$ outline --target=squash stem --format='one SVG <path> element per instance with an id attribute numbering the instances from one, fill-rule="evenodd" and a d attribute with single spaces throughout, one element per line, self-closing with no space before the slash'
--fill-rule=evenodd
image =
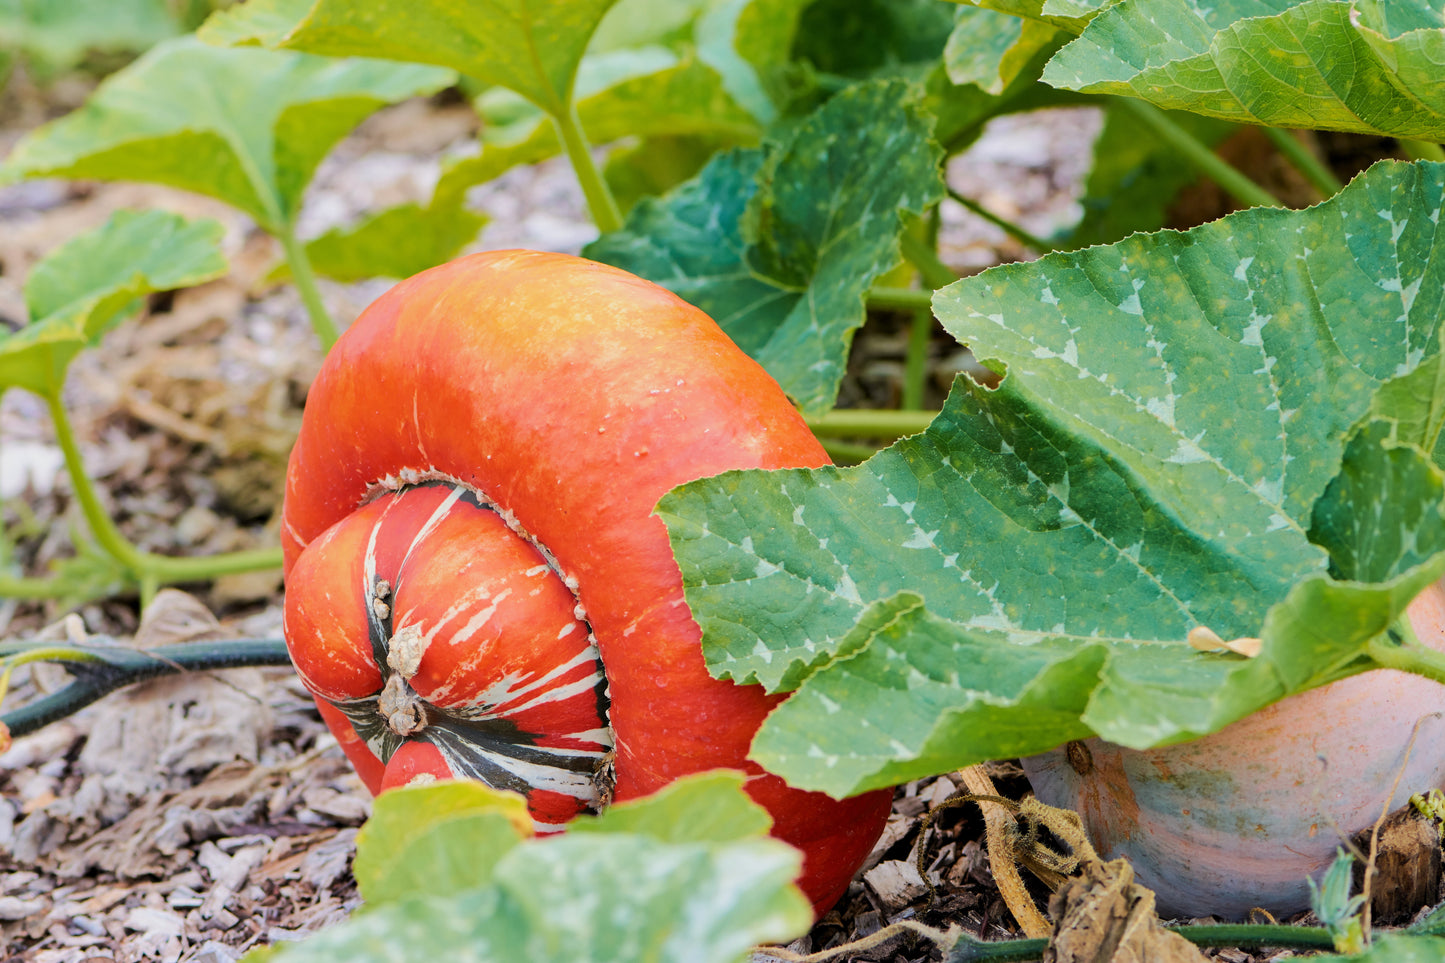
<path id="1" fill-rule="evenodd" d="M 1196 945 L 1205 947 L 1307 949 L 1333 950 L 1333 938 L 1328 930 L 1319 927 L 1263 924 L 1208 924 L 1204 925 L 1186 925 L 1166 928 Z M 945 963 L 1000 963 L 1041 959 L 1049 943 L 1048 939 L 1026 939 L 986 942 L 964 933 L 945 955 Z"/>
<path id="2" fill-rule="evenodd" d="M 602 234 L 618 231 L 623 227 L 623 218 L 614 196 L 594 161 L 574 106 L 570 104 L 565 108 L 552 113 L 552 118 L 584 195 L 595 225 Z"/>
<path id="3" fill-rule="evenodd" d="M 140 549 L 125 538 L 108 514 L 86 472 L 68 415 L 58 393 L 46 396 L 58 444 L 61 448 L 74 493 L 92 533 L 100 547 L 137 578 L 148 591 L 143 591 L 143 597 L 152 596 L 159 584 L 208 580 L 222 575 L 279 568 L 282 564 L 282 554 L 279 548 L 253 550 L 190 558 L 180 558 L 155 554 Z"/>
<path id="4" fill-rule="evenodd" d="M 900 250 L 904 258 L 918 270 L 924 281 L 926 287 L 936 290 L 957 281 L 960 277 L 940 259 L 935 249 L 908 230 L 904 230 L 899 236 Z"/>
<path id="5" fill-rule="evenodd" d="M 871 310 L 931 310 L 933 291 L 880 285 L 869 290 L 866 296 L 867 307 Z"/>
<path id="6" fill-rule="evenodd" d="M 940 412 L 934 411 L 905 411 L 874 409 L 836 409 L 819 416 L 807 419 L 807 423 L 815 435 L 828 438 L 847 437 L 880 438 L 892 439 L 922 432 Z"/>
<path id="7" fill-rule="evenodd" d="M 1427 141 L 1413 140 L 1401 140 L 1400 145 L 1405 154 L 1413 160 L 1423 160 L 1437 162 L 1445 162 L 1445 149 L 1440 144 Z"/>
<path id="8" fill-rule="evenodd" d="M 901 408 L 910 412 L 924 408 L 929 350 L 931 345 L 934 322 L 931 308 L 924 307 L 914 310 L 910 323 L 909 335 L 902 386 Z"/>
<path id="9" fill-rule="evenodd" d="M 980 203 L 958 192 L 950 187 L 947 191 L 949 198 L 986 221 L 996 226 L 1024 246 L 1043 255 L 1057 250 L 1056 246 L 1034 235 L 1018 225 L 988 210 Z"/>
<path id="10" fill-rule="evenodd" d="M 311 324 L 321 343 L 324 352 L 328 352 L 338 339 L 338 332 L 334 322 L 326 309 L 317 284 L 315 274 L 305 250 L 305 245 L 298 240 L 292 225 L 286 224 L 278 234 L 294 282 L 306 308 Z"/>
<path id="11" fill-rule="evenodd" d="M 0 723 L 15 737 L 26 735 L 74 713 L 117 689 L 158 677 L 194 671 L 202 672 L 241 667 L 290 665 L 290 659 L 283 639 L 237 639 L 212 642 L 177 643 L 144 650 L 117 644 L 113 640 L 99 636 L 85 643 L 72 645 L 21 643 L 0 644 L 0 659 L 12 665 L 38 661 L 62 662 L 74 680 L 59 690 L 0 716 Z"/>
<path id="12" fill-rule="evenodd" d="M 1273 127 L 1262 127 L 1262 131 L 1286 160 L 1318 191 L 1322 198 L 1330 198 L 1345 186 L 1323 161 L 1291 131 Z"/>
<path id="13" fill-rule="evenodd" d="M 65 597 L 69 592 L 69 587 L 63 580 L 53 577 L 0 577 L 0 598 L 56 599 Z"/>
<path id="14" fill-rule="evenodd" d="M 1417 674 L 1445 685 L 1445 653 L 1425 647 L 1419 643 L 1406 640 L 1403 645 L 1391 641 L 1387 635 L 1381 635 L 1372 640 L 1366 648 L 1366 654 L 1379 666 Z"/>
<path id="15" fill-rule="evenodd" d="M 1155 136 L 1179 152 L 1201 173 L 1207 176 L 1238 201 L 1247 206 L 1282 207 L 1282 202 L 1239 170 L 1225 161 L 1203 143 L 1168 117 L 1162 110 L 1147 102 L 1129 97 L 1118 97 L 1115 102 L 1145 124 Z"/>

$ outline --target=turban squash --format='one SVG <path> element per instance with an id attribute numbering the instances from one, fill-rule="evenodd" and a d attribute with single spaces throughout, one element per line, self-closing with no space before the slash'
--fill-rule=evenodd
<path id="1" fill-rule="evenodd" d="M 524 793 L 540 830 L 559 827 L 579 812 L 653 792 L 685 774 L 716 768 L 743 769 L 749 794 L 772 814 L 774 835 L 805 853 L 800 885 L 820 914 L 837 899 L 881 832 L 890 804 L 887 790 L 840 801 L 792 788 L 745 759 L 756 728 L 781 698 L 709 677 L 663 524 L 652 509 L 669 488 L 727 469 L 821 466 L 828 458 L 774 381 L 705 315 L 664 289 L 617 269 L 565 255 L 508 250 L 465 257 L 403 281 L 368 308 L 332 349 L 308 397 L 303 424 L 289 464 L 282 521 L 287 578 L 285 633 L 294 664 L 363 780 L 374 793 L 423 775 L 476 778 Z"/>

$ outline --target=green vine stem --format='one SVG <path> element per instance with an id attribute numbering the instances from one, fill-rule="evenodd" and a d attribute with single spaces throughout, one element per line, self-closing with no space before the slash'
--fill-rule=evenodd
<path id="1" fill-rule="evenodd" d="M 1165 927 L 1198 946 L 1207 947 L 1304 949 L 1333 950 L 1333 939 L 1327 930 L 1317 927 L 1270 924 L 1206 924 Z M 999 963 L 1041 959 L 1048 945 L 1048 939 L 1027 939 L 985 942 L 964 934 L 945 956 L 946 963 Z"/>
<path id="2" fill-rule="evenodd" d="M 922 309 L 931 310 L 933 291 L 927 290 L 879 285 L 869 290 L 866 297 L 867 307 L 871 310 L 888 310 L 911 311 Z"/>
<path id="3" fill-rule="evenodd" d="M 885 438 L 892 439 L 922 432 L 940 412 L 934 411 L 904 411 L 877 409 L 836 409 L 819 416 L 807 419 L 807 423 L 815 435 L 826 438 L 845 437 Z"/>
<path id="4" fill-rule="evenodd" d="M 623 218 L 614 196 L 594 161 L 574 106 L 569 103 L 565 109 L 553 112 L 552 117 L 586 200 L 595 225 L 602 234 L 618 231 L 623 227 Z"/>
<path id="5" fill-rule="evenodd" d="M 62 598 L 69 594 L 71 588 L 61 580 L 53 577 L 15 577 L 0 576 L 0 598 L 22 598 L 35 599 L 44 598 L 51 599 Z"/>
<path id="6" fill-rule="evenodd" d="M 958 274 L 942 262 L 934 248 L 914 235 L 911 231 L 904 230 L 899 237 L 900 250 L 904 258 L 918 270 L 924 281 L 926 287 L 936 290 L 945 287 L 959 279 Z"/>
<path id="7" fill-rule="evenodd" d="M 1445 147 L 1433 142 L 1414 140 L 1401 140 L 1400 144 L 1403 151 L 1413 160 L 1423 160 L 1437 162 L 1445 162 Z"/>
<path id="8" fill-rule="evenodd" d="M 328 352 L 338 339 L 338 332 L 334 322 L 326 309 L 317 284 L 315 274 L 305 250 L 305 245 L 297 239 L 293 225 L 287 224 L 278 235 L 295 284 L 306 308 L 311 324 L 321 343 L 324 352 Z"/>
<path id="9" fill-rule="evenodd" d="M 1262 131 L 1277 149 L 1311 184 L 1323 198 L 1329 198 L 1343 189 L 1344 185 L 1323 161 L 1291 131 L 1265 126 Z"/>
<path id="10" fill-rule="evenodd" d="M 950 198 L 976 215 L 999 228 L 1022 245 L 1044 255 L 1058 249 L 1057 247 L 1029 232 L 1020 226 L 986 209 L 978 202 L 949 187 L 947 193 Z"/>
<path id="11" fill-rule="evenodd" d="M 1365 654 L 1379 666 L 1417 674 L 1445 685 L 1445 653 L 1405 640 L 1401 643 L 1390 638 L 1388 634 L 1383 634 L 1368 642 Z"/>
<path id="12" fill-rule="evenodd" d="M 48 643 L 11 643 L 0 645 L 0 662 L 12 666 L 25 662 L 46 661 L 61 663 L 74 680 L 60 690 L 0 716 L 0 721 L 14 737 L 25 735 L 76 712 L 115 690 L 140 682 L 175 674 L 255 666 L 282 666 L 291 664 L 283 639 L 241 639 L 207 642 L 178 643 L 143 650 L 118 644 L 102 636 L 90 642 L 73 645 L 56 645 Z"/>
<path id="13" fill-rule="evenodd" d="M 924 407 L 929 349 L 931 345 L 934 322 L 931 308 L 919 308 L 914 310 L 910 323 L 901 396 L 901 409 L 916 412 Z"/>
<path id="14" fill-rule="evenodd" d="M 1179 152 L 1201 173 L 1207 176 L 1238 201 L 1248 206 L 1283 207 L 1279 200 L 1240 171 L 1222 159 L 1208 147 L 1173 121 L 1160 109 L 1144 101 L 1127 97 L 1118 97 L 1114 102 L 1130 112 L 1156 136 Z"/>
<path id="15" fill-rule="evenodd" d="M 68 415 L 58 394 L 46 398 L 56 435 L 77 500 L 98 545 L 138 578 L 142 584 L 144 600 L 159 584 L 208 580 L 223 575 L 280 568 L 282 562 L 281 549 L 261 549 L 190 558 L 182 558 L 160 555 L 141 550 L 125 538 L 102 505 L 95 489 L 86 472 Z"/>
<path id="16" fill-rule="evenodd" d="M 881 449 L 875 446 L 826 438 L 819 438 L 820 444 L 835 464 L 847 465 L 860 463 L 867 460 Z"/>

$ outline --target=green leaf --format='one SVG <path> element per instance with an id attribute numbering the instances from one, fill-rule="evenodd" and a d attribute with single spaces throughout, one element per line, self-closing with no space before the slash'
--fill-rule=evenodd
<path id="1" fill-rule="evenodd" d="M 957 19 L 944 51 L 944 63 L 950 80 L 955 84 L 973 84 L 993 95 L 999 95 L 1027 68 L 1038 52 L 1054 45 L 1058 31 L 1050 25 L 1034 20 L 1024 20 L 982 8 L 964 7 L 959 10 Z"/>
<path id="2" fill-rule="evenodd" d="M 789 69 L 800 13 L 810 0 L 714 0 L 697 25 L 694 38 L 699 58 L 718 72 L 729 95 L 762 123 L 770 123 L 777 117 L 776 103 L 785 99 L 786 84 L 779 77 Z"/>
<path id="3" fill-rule="evenodd" d="M 0 51 L 21 51 L 44 72 L 60 71 L 78 64 L 92 51 L 140 51 L 179 32 L 179 26 L 163 0 L 0 0 Z"/>
<path id="4" fill-rule="evenodd" d="M 1135 232 L 1156 230 L 1165 224 L 1169 206 L 1180 190 L 1199 179 L 1199 171 L 1142 124 L 1137 115 L 1113 102 L 1105 105 L 1105 124 L 1094 146 L 1094 158 L 1081 202 L 1085 214 L 1064 239 L 1069 248 L 1116 241 Z M 1171 113 L 1168 118 L 1208 146 L 1215 146 L 1238 128 L 1229 123 L 1184 112 Z"/>
<path id="5" fill-rule="evenodd" d="M 517 92 L 555 117 L 569 110 L 575 73 L 590 39 L 602 17 L 617 0 L 414 0 L 395 10 L 380 7 L 372 0 L 314 0 L 308 5 L 295 0 L 266 0 L 251 18 L 219 24 L 214 36 L 231 40 L 252 40 L 316 54 L 381 58 L 450 68 L 487 84 L 499 85 Z M 287 20 L 299 13 L 301 18 L 287 26 Z"/>
<path id="6" fill-rule="evenodd" d="M 921 81 L 937 61 L 952 31 L 955 6 L 942 0 L 815 0 L 803 9 L 792 51 L 794 58 L 808 63 L 821 73 L 855 79 L 901 78 Z"/>
<path id="7" fill-rule="evenodd" d="M 257 45 L 271 47 L 278 46 L 306 16 L 317 0 L 249 0 L 214 12 L 196 32 L 197 37 L 205 42 L 219 46 Z"/>
<path id="8" fill-rule="evenodd" d="M 582 817 L 569 824 L 568 831 L 574 833 L 613 833 L 642 835 L 668 843 L 724 843 L 767 834 L 773 822 L 767 811 L 747 797 L 743 790 L 745 779 L 743 773 L 718 771 L 684 777 L 650 796 L 614 805 L 597 817 Z"/>
<path id="9" fill-rule="evenodd" d="M 1445 519 L 1440 512 L 1445 496 L 1445 477 L 1420 447 L 1396 440 L 1396 422 L 1377 420 L 1367 422 L 1347 445 L 1342 468 L 1313 507 L 1310 538 L 1329 552 L 1331 576 L 1361 582 L 1383 582 L 1396 577 L 1445 550 Z"/>
<path id="10" fill-rule="evenodd" d="M 717 157 L 694 179 L 658 201 L 643 201 L 630 214 L 625 229 L 603 237 L 585 250 L 588 257 L 614 264 L 664 285 L 710 314 L 739 345 L 761 362 L 808 414 L 832 407 L 853 332 L 865 318 L 864 298 L 873 281 L 899 263 L 900 211 L 919 213 L 941 197 L 940 152 L 930 137 L 933 122 L 920 108 L 916 90 L 898 81 L 853 85 L 830 100 L 769 152 L 739 150 Z"/>
<path id="11" fill-rule="evenodd" d="M 1039 751 L 1089 732 L 1134 749 L 1196 738 L 1288 694 L 1369 667 L 1361 653 L 1445 567 L 1427 540 L 1367 574 L 1391 580 L 1365 584 L 1330 580 L 1325 550 L 1309 540 L 1312 510 L 1340 470 L 1348 438 L 1382 384 L 1411 371 L 1437 351 L 1445 268 L 1437 217 L 1445 197 L 1445 164 L 1379 164 L 1335 198 L 1308 211 L 1250 210 L 1185 233 L 1166 232 L 988 271 L 938 292 L 934 309 L 946 328 L 1005 379 L 992 391 L 961 377 L 935 423 L 856 468 L 729 473 L 678 488 L 660 502 L 710 669 L 720 677 L 798 691 L 764 723 L 753 757 L 797 786 L 845 794 L 990 758 Z M 1384 453 L 1353 449 L 1313 533 L 1331 545 L 1368 545 L 1371 559 L 1390 556 L 1383 533 L 1440 512 L 1438 486 L 1418 468 L 1368 468 L 1418 451 L 1388 444 Z M 1193 652 L 1184 640 L 1200 624 L 1227 638 L 1258 636 L 1266 643 L 1256 660 Z M 1334 507 L 1345 501 L 1379 522 L 1346 527 Z"/>
<path id="12" fill-rule="evenodd" d="M 585 963 L 629 960 L 687 960 L 708 963 L 742 960 L 757 943 L 789 941 L 807 930 L 812 917 L 806 901 L 791 881 L 801 867 L 799 853 L 775 840 L 743 837 L 742 813 L 750 806 L 735 777 L 705 776 L 663 797 L 637 804 L 659 821 L 638 834 L 624 829 L 642 810 L 629 808 L 611 825 L 604 816 L 588 830 L 518 843 L 494 865 L 484 886 L 378 906 L 305 942 L 275 949 L 270 958 L 288 961 L 443 959 Z M 700 834 L 686 831 L 687 812 L 703 813 Z"/>
<path id="13" fill-rule="evenodd" d="M 1285 127 L 1318 128 L 1431 140 L 1445 139 L 1445 85 L 1439 84 L 1440 65 L 1445 59 L 1445 0 L 1238 0 L 1208 5 L 1195 0 L 1134 0 L 1101 12 L 1077 39 L 1060 51 L 1044 71 L 1044 82 L 1073 90 L 1140 97 L 1164 108 L 1183 109 L 1231 121 Z"/>
<path id="14" fill-rule="evenodd" d="M 1077 35 L 1100 10 L 1116 0 L 954 0 L 959 3 L 990 10 L 1020 18 L 1039 21 L 1056 27 Z"/>
<path id="15" fill-rule="evenodd" d="M 394 903 L 405 899 L 445 897 L 460 891 L 489 883 L 496 863 L 532 831 L 525 800 L 519 795 L 500 792 L 473 781 L 453 781 L 390 790 L 377 797 L 372 816 L 358 835 L 354 872 L 363 897 L 371 904 Z"/>
<path id="16" fill-rule="evenodd" d="M 410 202 L 375 213 L 352 227 L 333 229 L 306 244 L 307 257 L 318 274 L 346 283 L 378 277 L 405 278 L 452 259 L 475 238 L 488 219 L 485 215 L 469 211 L 459 203 L 463 197 L 435 199 L 428 208 Z M 269 273 L 268 281 L 290 277 L 290 266 L 283 261 Z"/>
<path id="17" fill-rule="evenodd" d="M 632 147 L 618 147 L 609 152 L 603 173 L 621 210 L 626 214 L 641 198 L 659 196 L 695 176 L 717 154 L 732 146 L 727 140 L 714 137 L 661 137 L 645 138 Z"/>
<path id="18" fill-rule="evenodd" d="M 448 71 L 363 60 L 339 61 L 286 52 L 246 48 L 215 48 L 186 37 L 162 43 L 102 84 L 82 108 L 29 134 L 11 153 L 0 174 L 15 177 L 61 176 L 163 183 L 215 197 L 243 210 L 268 231 L 281 234 L 295 219 L 304 189 L 319 162 L 333 145 L 366 116 L 387 103 L 439 89 L 451 81 Z"/>
<path id="19" fill-rule="evenodd" d="M 721 137 L 736 143 L 756 140 L 759 132 L 758 122 L 726 93 L 721 77 L 711 68 L 691 56 L 680 58 L 657 47 L 592 55 L 585 60 L 577 82 L 577 114 L 591 142 L 607 143 L 626 137 L 678 136 L 683 135 Z M 515 166 L 537 162 L 560 153 L 563 148 L 554 125 L 538 111 L 527 111 L 509 124 L 484 126 L 482 154 L 450 165 L 435 190 L 439 199 L 460 194 L 472 185 L 489 181 Z"/>
<path id="20" fill-rule="evenodd" d="M 0 340 L 0 390 L 18 386 L 48 397 L 56 396 L 63 384 L 66 369 L 73 357 L 133 308 L 144 294 L 196 285 L 224 274 L 228 268 L 218 246 L 224 228 L 210 218 L 192 221 L 156 209 L 148 212 L 117 211 L 104 226 L 67 242 L 36 265 L 25 284 L 25 296 L 31 320 L 27 326 Z"/>

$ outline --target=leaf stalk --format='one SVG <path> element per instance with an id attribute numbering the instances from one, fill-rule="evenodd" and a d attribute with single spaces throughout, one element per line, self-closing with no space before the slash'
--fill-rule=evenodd
<path id="1" fill-rule="evenodd" d="M 1344 185 L 1328 166 L 1292 132 L 1275 127 L 1262 127 L 1262 131 L 1286 160 L 1310 182 L 1323 198 L 1328 198 L 1342 190 Z"/>
<path id="2" fill-rule="evenodd" d="M 137 577 L 142 584 L 142 598 L 148 599 L 160 584 L 208 580 L 222 575 L 279 568 L 283 563 L 280 548 L 251 550 L 190 558 L 180 558 L 155 554 L 140 549 L 125 538 L 101 503 L 97 492 L 86 471 L 68 415 L 57 393 L 46 397 L 58 444 L 61 449 L 74 492 L 93 536 L 104 551 Z"/>
<path id="3" fill-rule="evenodd" d="M 1207 176 L 1238 201 L 1247 206 L 1282 207 L 1282 202 L 1239 170 L 1225 161 L 1207 146 L 1170 119 L 1162 110 L 1147 102 L 1130 97 L 1119 97 L 1115 102 L 1130 112 L 1158 138 L 1179 152 L 1201 173 Z"/>
<path id="4" fill-rule="evenodd" d="M 620 230 L 624 225 L 619 206 L 593 158 L 574 105 L 569 104 L 566 109 L 553 113 L 552 118 L 588 205 L 592 218 L 600 233 L 605 234 Z"/>
<path id="5" fill-rule="evenodd" d="M 324 352 L 328 352 L 338 339 L 338 332 L 334 322 L 326 309 L 316 281 L 314 270 L 305 251 L 305 245 L 300 242 L 295 234 L 294 226 L 288 224 L 277 235 L 282 244 L 285 257 L 292 274 L 293 280 L 305 306 L 312 326 L 321 343 Z"/>
<path id="6" fill-rule="evenodd" d="M 951 199 L 979 217 L 999 228 L 1022 245 L 1041 254 L 1046 254 L 1057 250 L 1056 246 L 1034 235 L 1018 225 L 988 210 L 978 202 L 949 187 L 946 192 Z"/>

